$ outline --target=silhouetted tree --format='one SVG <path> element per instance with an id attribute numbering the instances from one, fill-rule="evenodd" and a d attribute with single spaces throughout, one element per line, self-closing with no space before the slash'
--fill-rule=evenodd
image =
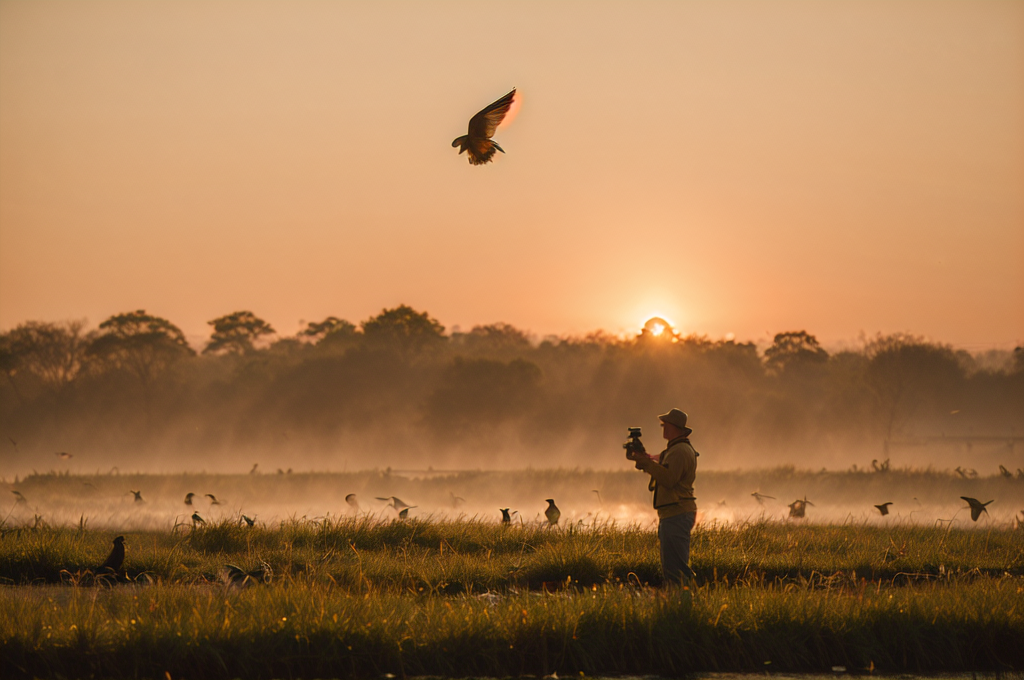
<path id="1" fill-rule="evenodd" d="M 356 336 L 358 331 L 355 325 L 347 321 L 333 316 L 329 316 L 321 322 L 309 322 L 306 328 L 298 333 L 299 337 L 317 344 L 333 345 L 353 340 Z"/>
<path id="2" fill-rule="evenodd" d="M 85 322 L 77 320 L 60 323 L 27 322 L 18 326 L 6 335 L 6 354 L 3 359 L 10 377 L 19 371 L 27 371 L 36 377 L 53 398 L 54 416 L 58 420 L 60 406 L 69 388 L 87 369 L 87 349 L 94 335 L 84 331 Z"/>
<path id="3" fill-rule="evenodd" d="M 155 379 L 175 361 L 195 354 L 179 328 L 166 319 L 148 314 L 144 309 L 112 316 L 98 326 L 101 332 L 91 343 L 88 350 L 90 354 L 128 371 L 138 380 L 142 389 L 145 408 L 148 416 L 151 398 L 151 388 Z"/>
<path id="4" fill-rule="evenodd" d="M 378 315 L 367 320 L 362 323 L 363 334 L 367 342 L 372 345 L 396 348 L 405 351 L 421 349 L 439 344 L 445 340 L 444 328 L 437 320 L 430 317 L 426 312 L 420 313 L 405 304 L 392 309 L 385 309 Z"/>
<path id="5" fill-rule="evenodd" d="M 515 354 L 527 351 L 531 348 L 530 338 L 524 332 L 508 324 L 501 323 L 479 325 L 472 328 L 470 332 L 459 335 L 460 344 L 468 351 L 479 354 L 496 355 L 504 355 Z"/>
<path id="6" fill-rule="evenodd" d="M 487 359 L 464 359 L 458 356 L 445 372 L 437 388 L 427 401 L 426 413 L 429 423 L 438 433 L 445 434 L 449 428 L 461 429 L 487 429 L 521 415 L 528 406 L 542 377 L 542 371 L 536 364 L 522 359 L 515 359 L 508 363 Z"/>
<path id="7" fill-rule="evenodd" d="M 209 342 L 202 352 L 207 353 L 226 352 L 240 354 L 251 352 L 254 348 L 254 342 L 263 336 L 272 334 L 276 332 L 267 322 L 257 317 L 251 311 L 239 311 L 228 315 L 219 317 L 207 323 L 215 328 Z"/>
<path id="8" fill-rule="evenodd" d="M 823 364 L 828 360 L 828 354 L 819 344 L 815 336 L 802 330 L 798 331 L 779 333 L 774 336 L 773 343 L 765 352 L 765 364 L 770 370 L 781 372 L 792 366 L 802 365 Z"/>

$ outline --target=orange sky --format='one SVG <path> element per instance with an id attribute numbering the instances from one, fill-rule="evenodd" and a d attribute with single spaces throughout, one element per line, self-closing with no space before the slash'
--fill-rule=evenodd
<path id="1" fill-rule="evenodd" d="M 111 314 L 142 308 L 170 319 L 191 336 L 207 335 L 207 319 L 248 308 L 290 335 L 305 321 L 336 315 L 356 322 L 400 302 L 428 311 L 448 327 L 504 321 L 539 334 L 635 330 L 651 314 L 666 316 L 684 331 L 757 340 L 777 331 L 807 329 L 828 344 L 854 340 L 859 333 L 907 331 L 974 349 L 1024 343 L 1024 2 L 355 3 L 297 2 L 0 2 L 0 7 L 0 329 L 28 320 L 83 318 L 95 325 Z M 473 113 L 517 85 L 525 97 L 518 118 L 495 137 L 508 153 L 486 167 L 472 167 L 449 146 Z"/>

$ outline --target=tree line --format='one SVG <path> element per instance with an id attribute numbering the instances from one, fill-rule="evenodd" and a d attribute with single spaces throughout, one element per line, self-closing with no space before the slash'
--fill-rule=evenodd
<path id="1" fill-rule="evenodd" d="M 477 326 L 466 332 L 449 332 L 430 315 L 401 304 L 356 324 L 333 316 L 308 325 L 293 337 L 278 337 L 271 325 L 248 310 L 210 320 L 211 336 L 198 353 L 173 322 L 140 310 L 113 315 L 91 330 L 82 322 L 26 322 L 0 335 L 0 424 L 15 456 L 28 461 L 48 451 L 72 448 L 125 462 L 172 454 L 183 460 L 209 461 L 243 452 L 304 456 L 319 465 L 442 467 L 605 466 L 618 461 L 617 443 L 629 425 L 654 424 L 654 415 L 677 405 L 690 413 L 698 442 L 724 458 L 773 464 L 817 460 L 826 466 L 845 456 L 878 454 L 885 442 L 902 436 L 963 433 L 1021 434 L 1024 421 L 1024 348 L 985 358 L 906 334 L 877 336 L 858 349 L 829 353 L 805 330 L 778 333 L 762 354 L 753 343 L 680 335 L 660 320 L 629 339 L 601 334 L 534 341 L 524 331 L 503 323 Z M 657 448 L 656 431 L 646 435 Z"/>

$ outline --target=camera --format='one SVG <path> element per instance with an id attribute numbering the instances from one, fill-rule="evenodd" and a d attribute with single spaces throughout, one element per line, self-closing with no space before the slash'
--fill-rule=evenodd
<path id="1" fill-rule="evenodd" d="M 642 427 L 628 427 L 628 440 L 622 445 L 626 452 L 626 456 L 631 459 L 638 454 L 646 454 L 645 447 L 640 439 L 642 435 Z"/>

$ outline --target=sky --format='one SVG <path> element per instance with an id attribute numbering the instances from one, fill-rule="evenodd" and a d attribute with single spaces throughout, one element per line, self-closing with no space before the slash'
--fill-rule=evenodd
<path id="1" fill-rule="evenodd" d="M 400 303 L 428 312 L 450 329 L 502 321 L 541 335 L 636 332 L 651 315 L 668 318 L 680 332 L 759 341 L 777 332 L 805 329 L 827 344 L 849 343 L 866 334 L 907 332 L 970 349 L 1011 348 L 1024 342 L 1024 2 L 225 2 L 0 2 L 0 330 L 31 320 L 87 319 L 93 326 L 112 315 L 140 308 L 169 319 L 194 339 L 209 335 L 209 319 L 250 309 L 286 336 L 331 314 L 357 323 Z M 494 136 L 507 153 L 486 166 L 473 167 L 450 146 L 475 112 L 516 86 L 521 96 L 517 115 Z"/>

